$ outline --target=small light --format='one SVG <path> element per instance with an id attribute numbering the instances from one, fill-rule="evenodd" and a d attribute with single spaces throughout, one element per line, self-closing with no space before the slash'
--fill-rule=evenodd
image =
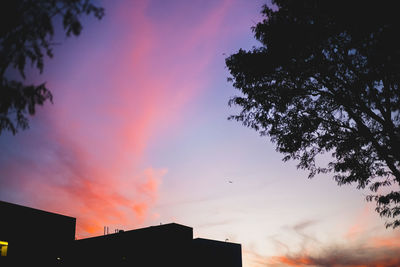
<path id="1" fill-rule="evenodd" d="M 7 256 L 8 244 L 8 242 L 4 241 L 0 241 L 0 255 L 1 257 L 6 256 Z"/>
<path id="2" fill-rule="evenodd" d="M 61 258 L 59 257 L 57 257 L 57 260 L 61 260 Z"/>

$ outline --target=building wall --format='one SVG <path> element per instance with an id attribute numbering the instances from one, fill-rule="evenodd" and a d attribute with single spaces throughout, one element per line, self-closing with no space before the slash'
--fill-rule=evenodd
<path id="1" fill-rule="evenodd" d="M 102 264 L 109 264 L 113 266 L 144 266 L 148 267 L 171 266 L 186 266 L 187 259 L 193 234 L 193 229 L 186 226 L 175 224 L 164 225 L 145 228 L 91 238 L 76 240 L 74 252 L 75 258 L 74 266 L 82 266 Z"/>
<path id="2" fill-rule="evenodd" d="M 75 231 L 76 219 L 71 217 L 22 206 L 6 202 L 0 200 L 0 241 L 8 242 L 8 247 L 7 256 L 1 257 L 1 261 L 23 262 L 27 262 L 31 263 L 38 262 L 42 263 L 47 262 L 58 262 L 65 258 L 68 251 L 68 247 L 74 242 L 75 236 Z"/>
<path id="3" fill-rule="evenodd" d="M 186 267 L 242 267 L 241 245 L 227 242 L 223 242 L 199 238 L 193 240 L 193 228 L 173 223 L 78 240 L 75 240 L 75 231 L 76 219 L 71 217 L 0 201 L 0 248 L 3 255 L 7 244 L 7 256 L 0 257 L 0 266 L 47 266 L 58 265 L 79 267 L 80 266 L 135 266 L 158 267 L 163 266 Z"/>
<path id="4" fill-rule="evenodd" d="M 195 238 L 192 243 L 192 256 L 194 267 L 242 267 L 242 260 L 241 245 L 236 243 L 224 242 L 206 239 L 200 238 Z"/>

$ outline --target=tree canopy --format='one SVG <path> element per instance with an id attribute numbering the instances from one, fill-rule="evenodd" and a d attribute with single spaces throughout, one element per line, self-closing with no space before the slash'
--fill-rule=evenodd
<path id="1" fill-rule="evenodd" d="M 54 45 L 52 41 L 54 34 L 54 18 L 59 17 L 61 18 L 63 28 L 67 36 L 80 34 L 82 29 L 81 16 L 93 14 L 96 18 L 101 19 L 104 14 L 103 8 L 96 6 L 89 0 L 1 0 L 0 5 L 0 134 L 6 130 L 10 131 L 14 134 L 20 129 L 26 129 L 28 125 L 28 114 L 33 115 L 37 105 L 43 105 L 46 100 L 52 101 L 52 94 L 44 83 L 39 85 L 25 84 L 20 81 L 25 79 L 25 69 L 26 63 L 30 63 L 41 72 L 43 71 L 45 56 L 53 57 L 52 49 Z M 17 70 L 22 79 L 11 78 L 9 73 L 13 69 Z"/>
<path id="2" fill-rule="evenodd" d="M 374 1 L 316 0 L 274 0 L 272 5 L 262 7 L 263 20 L 252 29 L 260 45 L 247 51 L 242 49 L 227 58 L 226 63 L 231 75 L 228 79 L 242 94 L 231 98 L 229 104 L 241 107 L 240 113 L 230 117 L 258 131 L 262 136 L 269 136 L 278 151 L 284 154 L 284 160 L 298 160 L 298 168 L 309 170 L 309 178 L 321 173 L 331 172 L 339 185 L 355 183 L 359 189 L 369 188 L 371 192 L 367 200 L 376 202 L 376 211 L 383 217 L 387 218 L 386 227 L 400 227 L 400 120 L 400 37 L 400 19 L 396 7 L 396 1 L 378 2 Z M 317 157 L 325 152 L 331 155 L 329 164 L 322 166 L 316 163 Z"/>

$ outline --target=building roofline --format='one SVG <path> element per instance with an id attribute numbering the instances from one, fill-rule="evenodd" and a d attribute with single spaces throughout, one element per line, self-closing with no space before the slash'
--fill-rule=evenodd
<path id="1" fill-rule="evenodd" d="M 77 241 L 86 240 L 98 239 L 110 237 L 115 237 L 123 235 L 137 232 L 141 232 L 148 231 L 148 230 L 158 228 L 158 229 L 170 227 L 176 227 L 190 229 L 192 230 L 193 228 L 188 226 L 176 223 L 168 223 L 166 224 L 165 224 L 150 226 L 142 228 L 133 229 L 129 230 L 123 230 L 123 232 L 111 233 L 103 235 L 95 236 L 86 238 L 78 239 L 77 240 Z"/>
<path id="2" fill-rule="evenodd" d="M 192 240 L 206 241 L 208 242 L 221 243 L 233 245 L 237 245 L 241 246 L 241 244 L 240 243 L 236 243 L 227 241 L 222 241 L 209 239 L 203 238 L 195 238 Z"/>
<path id="3" fill-rule="evenodd" d="M 8 202 L 0 200 L 0 205 L 3 204 L 10 206 L 16 206 L 19 208 L 27 210 L 32 210 L 39 213 L 52 215 L 67 218 L 72 219 L 76 221 L 76 218 L 71 216 L 68 216 L 63 214 L 51 212 L 39 209 L 26 206 L 18 204 Z"/>

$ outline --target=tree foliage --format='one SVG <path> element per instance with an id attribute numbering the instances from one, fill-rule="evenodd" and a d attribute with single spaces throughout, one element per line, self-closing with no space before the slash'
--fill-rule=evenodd
<path id="1" fill-rule="evenodd" d="M 104 14 L 103 8 L 96 6 L 89 0 L 1 0 L 0 5 L 0 132 L 8 130 L 15 134 L 18 129 L 24 129 L 28 127 L 28 114 L 33 115 L 37 105 L 42 105 L 47 100 L 52 101 L 52 94 L 44 83 L 39 85 L 27 85 L 16 79 L 10 78 L 10 69 L 16 69 L 21 77 L 25 80 L 25 67 L 28 62 L 42 73 L 45 56 L 53 57 L 52 49 L 54 45 L 52 41 L 54 34 L 54 18 L 61 17 L 63 28 L 67 36 L 80 34 L 82 27 L 80 20 L 81 16 L 93 14 L 96 18 L 101 19 Z"/>
<path id="2" fill-rule="evenodd" d="M 368 187 L 372 190 L 367 200 L 376 200 L 376 211 L 383 217 L 387 218 L 386 227 L 400 227 L 400 192 L 397 188 L 400 184 L 400 71 L 400 19 L 396 7 L 396 1 L 385 1 L 379 4 L 375 1 L 313 0 L 275 0 L 272 7 L 265 5 L 262 10 L 264 19 L 253 28 L 255 38 L 262 44 L 247 51 L 241 49 L 226 59 L 226 64 L 230 72 L 232 85 L 241 91 L 241 95 L 232 98 L 229 103 L 241 107 L 241 112 L 231 117 L 271 138 L 279 152 L 284 153 L 284 160 L 294 159 L 298 161 L 298 167 L 309 171 L 309 178 L 319 173 L 334 172 L 334 178 L 339 185 L 354 183 L 361 189 Z M 333 157 L 327 166 L 316 165 L 317 156 L 328 152 Z"/>

